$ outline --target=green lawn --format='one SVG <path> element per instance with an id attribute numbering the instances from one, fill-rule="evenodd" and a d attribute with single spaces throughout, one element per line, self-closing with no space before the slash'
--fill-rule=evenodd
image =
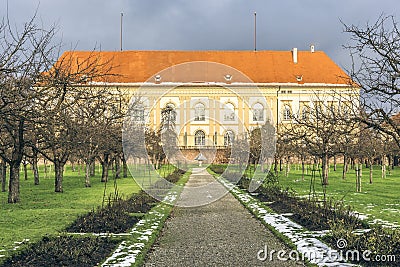
<path id="1" fill-rule="evenodd" d="M 380 166 L 374 166 L 373 179 L 373 183 L 369 184 L 369 171 L 364 165 L 362 180 L 362 193 L 356 193 L 356 177 L 355 170 L 350 170 L 347 174 L 346 180 L 342 180 L 342 166 L 338 165 L 337 171 L 333 171 L 333 166 L 331 166 L 329 174 L 329 184 L 327 187 L 327 195 L 337 200 L 343 199 L 345 204 L 352 206 L 354 210 L 363 214 L 368 215 L 367 221 L 372 222 L 381 220 L 400 226 L 400 168 L 397 167 L 388 174 L 385 179 L 381 179 L 381 173 Z M 285 171 L 279 172 L 279 181 L 285 187 L 289 187 L 295 190 L 300 196 L 308 196 L 310 191 L 311 172 L 309 171 L 304 180 L 301 179 L 301 171 L 300 166 L 292 165 L 288 177 L 285 176 Z M 322 188 L 318 172 L 316 172 L 317 176 L 315 186 L 316 193 L 322 198 Z"/>
<path id="2" fill-rule="evenodd" d="M 20 190 L 21 202 L 17 204 L 8 204 L 7 201 L 8 192 L 0 192 L 1 213 L 0 220 L 0 250 L 15 247 L 14 243 L 26 239 L 33 241 L 39 240 L 43 236 L 47 234 L 55 234 L 61 231 L 75 219 L 80 214 L 85 213 L 98 206 L 101 206 L 102 202 L 105 184 L 100 182 L 100 175 L 97 167 L 96 170 L 96 176 L 91 178 L 92 187 L 88 188 L 84 188 L 84 173 L 72 172 L 68 165 L 64 177 L 64 193 L 55 193 L 53 175 L 46 179 L 41 167 L 41 176 L 40 185 L 34 187 L 33 180 L 31 171 L 29 171 L 29 179 L 25 181 L 21 172 L 21 186 Z M 127 196 L 140 190 L 134 179 L 130 178 L 117 179 L 117 186 L 119 194 Z M 114 192 L 114 181 L 110 180 L 107 184 L 107 196 Z M 112 177 L 111 171 L 109 176 Z"/>

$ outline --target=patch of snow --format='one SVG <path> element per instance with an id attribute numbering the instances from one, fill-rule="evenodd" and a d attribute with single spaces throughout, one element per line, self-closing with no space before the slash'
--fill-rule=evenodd
<path id="1" fill-rule="evenodd" d="M 382 210 L 387 211 L 394 213 L 400 213 L 400 210 L 392 208 L 387 208 Z"/>
<path id="2" fill-rule="evenodd" d="M 102 265 L 102 267 L 109 267 L 113 266 L 122 267 L 126 267 L 130 266 L 135 263 L 137 256 L 141 253 L 153 234 L 156 232 L 160 225 L 162 220 L 166 218 L 168 215 L 162 212 L 166 208 L 162 205 L 173 205 L 177 199 L 178 195 L 178 191 L 172 191 L 167 194 L 161 202 L 154 208 L 148 212 L 149 218 L 141 219 L 129 233 L 132 237 L 132 239 L 123 241 L 114 252 Z"/>
<path id="3" fill-rule="evenodd" d="M 399 224 L 393 223 L 390 222 L 385 220 L 379 219 L 375 219 L 370 222 L 370 223 L 374 224 L 378 224 L 382 226 L 382 227 L 391 228 L 399 228 L 400 226 Z"/>
<path id="4" fill-rule="evenodd" d="M 260 219 L 291 240 L 295 244 L 298 251 L 307 259 L 312 263 L 316 264 L 319 266 L 357 266 L 357 265 L 346 263 L 344 259 L 339 257 L 334 253 L 330 253 L 334 250 L 324 243 L 316 238 L 315 237 L 324 235 L 329 231 L 317 231 L 319 232 L 307 231 L 305 228 L 289 219 L 282 214 L 278 214 L 268 210 L 261 202 L 254 198 L 249 194 L 239 189 L 238 187 L 231 184 L 222 178 L 219 181 L 230 190 L 239 200 L 245 206 Z"/>

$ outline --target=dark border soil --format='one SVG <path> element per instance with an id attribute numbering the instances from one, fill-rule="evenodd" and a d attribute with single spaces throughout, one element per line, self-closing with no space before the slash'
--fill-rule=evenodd
<path id="1" fill-rule="evenodd" d="M 5 267 L 24 267 L 28 266 L 32 267 L 55 266 L 88 267 L 96 266 L 115 250 L 120 241 L 118 240 L 107 238 L 62 236 L 53 238 L 45 237 L 40 241 L 38 243 L 32 244 L 25 250 L 13 256 L 5 261 L 2 266 Z"/>

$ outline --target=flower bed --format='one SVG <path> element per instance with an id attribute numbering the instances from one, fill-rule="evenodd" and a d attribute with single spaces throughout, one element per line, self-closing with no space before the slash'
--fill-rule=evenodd
<path id="1" fill-rule="evenodd" d="M 73 267 L 78 266 L 96 266 L 103 261 L 105 255 L 109 254 L 117 246 L 119 242 L 118 240 L 110 238 L 90 237 L 81 237 L 64 235 L 57 237 L 45 237 L 40 241 L 34 244 L 29 245 L 28 248 L 13 256 L 5 261 L 2 266 L 6 267 L 10 266 L 17 267 L 21 266 L 22 267 L 28 266 L 33 267 L 38 266 L 69 266 Z"/>

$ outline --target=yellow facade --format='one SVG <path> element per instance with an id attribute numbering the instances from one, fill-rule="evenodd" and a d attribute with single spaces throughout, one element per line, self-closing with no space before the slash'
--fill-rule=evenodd
<path id="1" fill-rule="evenodd" d="M 128 87 L 132 97 L 138 97 L 138 92 L 143 103 L 148 125 L 153 128 L 159 127 L 161 122 L 161 110 L 168 105 L 173 106 L 176 113 L 176 131 L 179 137 L 179 147 L 184 148 L 209 147 L 223 148 L 229 145 L 228 135 L 235 138 L 239 135 L 250 133 L 253 129 L 269 122 L 275 126 L 281 123 L 293 122 L 292 115 L 301 116 L 305 108 L 309 110 L 317 105 L 332 106 L 338 107 L 346 105 L 351 101 L 358 99 L 359 89 L 349 86 L 337 86 L 327 85 L 323 86 L 301 85 L 269 85 L 261 84 L 257 86 L 253 84 L 247 87 L 243 85 L 237 86 L 230 85 L 227 87 L 223 84 L 213 85 L 199 84 L 190 86 L 183 84 L 176 86 L 165 88 L 158 84 L 146 86 L 145 94 L 139 86 Z M 195 113 L 197 105 L 202 105 L 204 109 L 204 118 Z M 204 142 L 200 139 L 196 141 L 196 135 L 200 132 L 204 132 Z M 263 107 L 260 114 L 260 107 Z"/>

